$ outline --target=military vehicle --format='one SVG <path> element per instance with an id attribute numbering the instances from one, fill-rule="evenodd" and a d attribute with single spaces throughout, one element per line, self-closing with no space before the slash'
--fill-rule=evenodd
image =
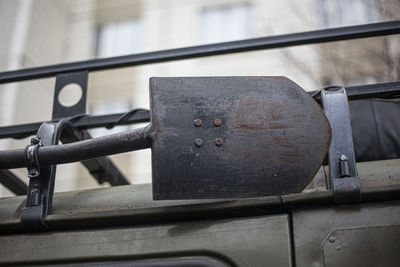
<path id="1" fill-rule="evenodd" d="M 0 181 L 18 196 L 0 199 L 0 264 L 10 266 L 74 266 L 387 266 L 399 266 L 400 260 L 400 141 L 399 105 L 400 82 L 350 86 L 330 86 L 308 93 L 286 77 L 155 77 L 150 80 L 150 110 L 133 110 L 126 113 L 97 116 L 86 115 L 87 72 L 188 58 L 395 34 L 400 33 L 400 21 L 393 21 L 192 47 L 13 71 L 0 73 L 0 84 L 56 76 L 52 121 L 0 127 L 0 138 L 18 138 L 32 136 L 31 143 L 20 149 L 0 151 Z M 109 182 L 113 187 L 53 194 L 57 164 L 80 161 L 97 180 Z M 152 149 L 152 184 L 131 185 L 107 156 L 145 148 Z M 147 127 L 92 139 L 87 129 L 149 121 Z M 62 106 L 58 101 L 58 95 L 64 86 L 72 83 L 79 84 L 83 92 L 81 99 L 72 107 Z M 30 185 L 25 184 L 8 169 L 27 167 Z"/>

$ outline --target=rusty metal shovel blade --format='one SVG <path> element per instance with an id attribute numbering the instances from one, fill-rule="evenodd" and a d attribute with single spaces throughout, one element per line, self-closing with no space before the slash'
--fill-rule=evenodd
<path id="1" fill-rule="evenodd" d="M 153 185 L 153 198 L 158 200 L 165 199 L 200 199 L 257 197 L 295 193 L 303 190 L 318 170 L 328 150 L 331 136 L 330 124 L 319 106 L 299 85 L 284 77 L 186 77 L 182 78 L 152 78 L 150 82 L 151 98 L 151 117 Z"/>

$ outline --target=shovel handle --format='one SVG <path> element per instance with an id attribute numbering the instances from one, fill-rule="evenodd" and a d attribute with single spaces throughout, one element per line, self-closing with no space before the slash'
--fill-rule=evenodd
<path id="1" fill-rule="evenodd" d="M 39 147 L 37 151 L 38 159 L 41 165 L 61 164 L 75 162 L 110 155 L 148 148 L 150 147 L 150 142 L 149 127 L 145 127 L 110 135 L 76 142 L 67 144 L 55 145 Z M 28 158 L 24 149 L 17 149 L 15 150 L 8 150 L 0 151 L 0 169 L 6 169 L 28 167 Z"/>

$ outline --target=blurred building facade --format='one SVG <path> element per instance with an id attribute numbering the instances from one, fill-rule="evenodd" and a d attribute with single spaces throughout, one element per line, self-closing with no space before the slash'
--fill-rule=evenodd
<path id="1" fill-rule="evenodd" d="M 0 71 L 18 69 L 90 59 L 153 51 L 180 47 L 289 33 L 398 19 L 400 7 L 397 0 L 298 0 L 294 1 L 284 0 L 263 1 L 259 0 L 130 0 L 56 0 L 0 0 Z M 178 61 L 89 73 L 87 114 L 101 114 L 125 112 L 135 108 L 149 108 L 148 79 L 154 76 L 286 76 L 307 90 L 315 90 L 330 84 L 358 84 L 394 81 L 399 79 L 400 62 L 399 37 L 370 38 L 352 41 L 244 53 Z M 54 78 L 0 85 L 0 125 L 6 125 L 49 120 L 51 116 L 54 82 Z M 132 183 L 151 183 L 150 150 L 111 156 L 114 162 Z M 55 191 L 65 191 L 97 187 L 96 182 L 79 163 L 58 166 Z M 1 140 L 0 149 L 25 147 L 29 139 L 17 140 Z M 112 130 L 98 129 L 91 131 L 95 137 L 129 129 L 129 126 L 119 126 Z M 73 91 L 64 93 L 64 102 L 72 101 L 75 95 Z M 12 171 L 26 181 L 26 170 Z M 0 185 L 0 196 L 12 195 Z"/>

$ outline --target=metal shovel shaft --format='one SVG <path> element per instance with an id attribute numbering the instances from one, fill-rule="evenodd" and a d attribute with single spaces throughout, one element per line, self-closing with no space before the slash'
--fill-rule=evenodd
<path id="1" fill-rule="evenodd" d="M 43 146 L 38 149 L 38 156 L 40 164 L 47 165 L 69 163 L 105 156 L 148 148 L 150 147 L 149 128 L 145 127 L 102 137 L 66 144 L 50 146 Z M 28 163 L 26 154 L 24 149 L 17 149 L 15 150 L 10 150 L 0 151 L 0 169 L 6 169 L 27 167 Z"/>

